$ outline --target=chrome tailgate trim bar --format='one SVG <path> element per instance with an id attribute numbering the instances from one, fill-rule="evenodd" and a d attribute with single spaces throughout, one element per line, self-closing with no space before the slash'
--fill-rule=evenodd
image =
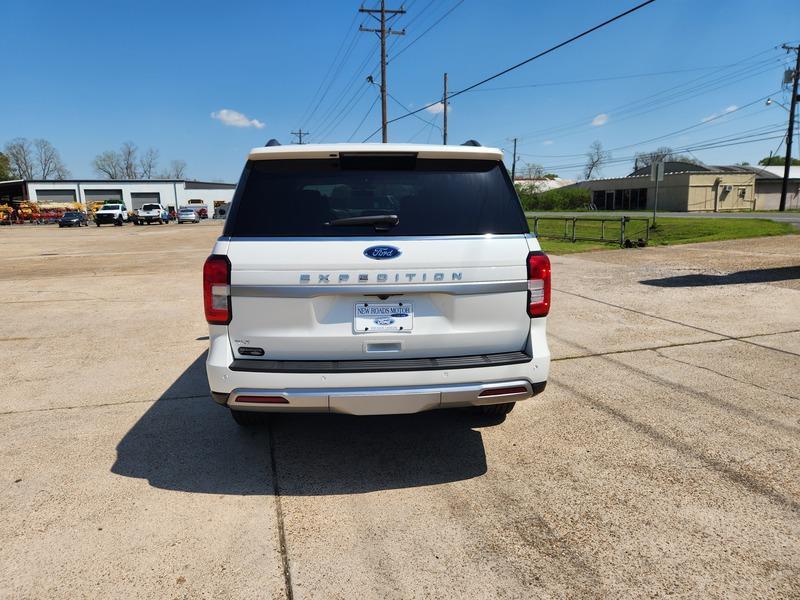
<path id="1" fill-rule="evenodd" d="M 328 295 L 341 295 L 364 296 L 408 294 L 421 293 L 437 293 L 453 295 L 469 295 L 516 292 L 526 291 L 529 283 L 525 280 L 512 281 L 439 283 L 361 285 L 357 284 L 341 285 L 334 284 L 330 285 L 231 285 L 230 292 L 233 297 L 262 297 L 307 298 Z"/>

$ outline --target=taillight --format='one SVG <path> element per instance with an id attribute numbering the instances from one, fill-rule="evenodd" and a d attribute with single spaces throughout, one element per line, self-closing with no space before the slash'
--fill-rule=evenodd
<path id="1" fill-rule="evenodd" d="M 528 284 L 528 313 L 530 317 L 541 317 L 545 316 L 549 313 L 551 298 L 551 268 L 549 258 L 542 251 L 536 251 L 529 254 L 527 258 Z"/>
<path id="2" fill-rule="evenodd" d="M 203 270 L 203 286 L 205 315 L 208 324 L 228 325 L 231 320 L 230 293 L 230 262 L 226 256 L 212 255 L 206 259 Z"/>

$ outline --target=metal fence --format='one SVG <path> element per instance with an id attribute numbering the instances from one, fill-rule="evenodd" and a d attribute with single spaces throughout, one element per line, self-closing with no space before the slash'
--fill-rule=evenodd
<path id="1" fill-rule="evenodd" d="M 617 243 L 621 248 L 632 242 L 639 243 L 640 239 L 645 245 L 649 242 L 650 219 L 642 217 L 608 217 L 556 216 L 535 216 L 530 218 L 533 222 L 533 232 L 537 237 L 570 241 L 592 241 L 610 243 Z M 548 227 L 546 224 L 562 222 L 563 226 Z M 545 228 L 540 228 L 541 222 L 545 222 Z"/>

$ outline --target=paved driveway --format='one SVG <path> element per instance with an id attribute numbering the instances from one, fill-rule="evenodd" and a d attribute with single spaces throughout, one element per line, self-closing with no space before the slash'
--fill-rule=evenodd
<path id="1" fill-rule="evenodd" d="M 788 598 L 800 593 L 800 236 L 554 257 L 554 305 L 549 325 L 554 358 L 551 381 L 542 398 L 521 404 L 500 424 L 460 411 L 393 417 L 283 416 L 257 432 L 243 432 L 208 398 L 202 363 L 206 344 L 198 272 L 217 230 L 216 225 L 72 229 L 20 228 L 1 230 L 0 289 L 4 317 L 0 326 L 4 376 L 0 382 L 0 597 L 359 598 L 735 596 Z"/>

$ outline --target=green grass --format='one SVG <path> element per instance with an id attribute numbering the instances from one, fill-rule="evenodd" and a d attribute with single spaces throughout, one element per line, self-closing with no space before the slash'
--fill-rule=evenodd
<path id="1" fill-rule="evenodd" d="M 791 224 L 759 219 L 665 218 L 657 219 L 657 228 L 650 230 L 649 245 L 669 245 L 784 235 L 798 232 Z M 572 242 L 541 237 L 540 242 L 545 251 L 554 254 L 565 254 L 595 250 L 620 248 L 618 243 L 608 243 L 585 241 Z M 575 230 L 578 237 L 600 237 L 600 222 L 583 222 L 579 220 Z M 560 234 L 563 230 L 563 222 L 555 221 L 540 221 L 539 228 L 540 234 Z M 644 223 L 634 222 L 626 226 L 626 238 L 633 240 L 644 237 Z M 612 223 L 606 223 L 606 238 L 618 236 L 619 228 Z M 528 221 L 533 229 L 532 220 Z"/>

